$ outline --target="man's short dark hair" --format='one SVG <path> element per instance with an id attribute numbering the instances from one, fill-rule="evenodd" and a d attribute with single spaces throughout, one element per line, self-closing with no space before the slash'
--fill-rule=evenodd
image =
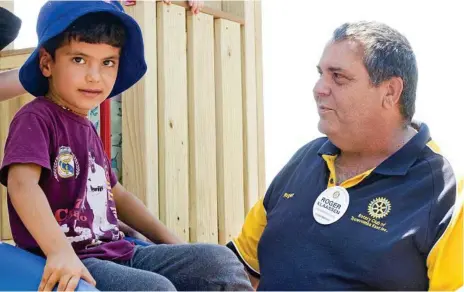
<path id="1" fill-rule="evenodd" d="M 406 120 L 410 122 L 415 112 L 416 88 L 417 90 L 418 72 L 416 58 L 409 42 L 402 34 L 390 27 L 382 23 L 361 21 L 363 22 L 345 23 L 335 30 L 333 34 L 333 41 L 353 40 L 359 43 L 363 48 L 364 55 L 363 60 L 373 85 L 377 86 L 382 82 L 393 77 L 400 77 L 403 81 L 403 91 L 401 95 L 401 113 Z"/>
<path id="2" fill-rule="evenodd" d="M 57 49 L 67 44 L 72 40 L 94 44 L 107 44 L 119 48 L 123 48 L 126 38 L 126 34 L 124 26 L 118 18 L 110 13 L 99 12 L 97 13 L 90 13 L 83 16 L 74 21 L 66 30 L 46 42 L 43 46 L 46 51 L 54 58 Z"/>

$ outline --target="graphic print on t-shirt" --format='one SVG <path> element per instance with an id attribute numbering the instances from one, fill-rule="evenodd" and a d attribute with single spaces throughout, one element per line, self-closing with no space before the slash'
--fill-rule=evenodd
<path id="1" fill-rule="evenodd" d="M 55 217 L 60 226 L 61 230 L 66 234 L 68 241 L 86 249 L 99 245 L 104 241 L 112 241 L 120 239 L 120 235 L 117 223 L 117 217 L 115 203 L 112 197 L 108 168 L 98 164 L 94 150 L 88 151 L 87 176 L 84 187 L 76 198 L 74 205 L 72 209 L 58 209 L 55 213 Z M 60 151 L 54 166 L 54 172 L 62 178 L 61 172 L 66 171 L 68 175 L 74 172 L 74 165 L 78 165 L 77 160 L 69 147 L 60 147 Z M 73 177 L 71 174 L 68 179 Z"/>
<path id="2" fill-rule="evenodd" d="M 104 168 L 96 163 L 93 151 L 89 152 L 89 165 L 87 181 L 87 191 L 86 198 L 91 210 L 93 213 L 93 219 L 92 230 L 96 237 L 97 238 L 105 234 L 106 231 L 114 229 L 116 225 L 109 223 L 107 215 L 108 207 L 108 182 L 106 172 Z"/>

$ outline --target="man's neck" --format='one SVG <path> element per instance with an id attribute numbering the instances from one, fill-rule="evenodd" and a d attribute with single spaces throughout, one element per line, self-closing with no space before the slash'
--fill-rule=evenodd
<path id="1" fill-rule="evenodd" d="M 345 150 L 341 149 L 340 155 L 337 157 L 336 162 L 337 181 L 340 183 L 345 180 L 368 170 L 376 167 L 406 144 L 417 132 L 412 127 L 408 126 L 409 127 L 401 127 L 389 132 L 383 132 L 383 135 L 378 135 L 378 131 L 374 136 L 364 136 L 363 143 L 358 143 L 363 147 L 358 147 L 358 149 L 351 149 Z"/>

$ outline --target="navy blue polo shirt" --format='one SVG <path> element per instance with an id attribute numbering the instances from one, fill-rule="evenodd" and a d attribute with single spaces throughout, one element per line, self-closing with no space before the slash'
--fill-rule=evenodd
<path id="1" fill-rule="evenodd" d="M 336 176 L 334 162 L 340 151 L 326 138 L 316 139 L 300 149 L 274 179 L 263 199 L 257 202 L 248 214 L 241 232 L 228 246 L 234 251 L 250 273 L 260 279 L 258 290 L 419 290 L 436 289 L 447 290 L 462 286 L 462 251 L 463 247 L 462 230 L 462 204 L 457 205 L 456 179 L 453 170 L 447 160 L 439 154 L 431 139 L 427 125 L 415 125 L 418 133 L 404 146 L 374 169 L 369 170 L 340 184 L 348 191 L 350 203 L 347 210 L 339 220 L 329 225 L 319 224 L 313 216 L 313 206 L 318 196 L 328 188 L 334 186 Z"/>

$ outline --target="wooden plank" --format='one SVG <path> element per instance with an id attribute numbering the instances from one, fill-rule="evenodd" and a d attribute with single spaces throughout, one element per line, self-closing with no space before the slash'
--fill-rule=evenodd
<path id="1" fill-rule="evenodd" d="M 259 196 L 264 196 L 266 189 L 265 159 L 265 142 L 264 111 L 263 84 L 263 77 L 262 34 L 262 6 L 261 0 L 254 0 L 255 10 L 255 19 L 254 17 L 255 25 L 255 45 L 256 77 L 257 114 L 258 136 L 258 175 L 259 173 L 258 182 Z"/>
<path id="2" fill-rule="evenodd" d="M 31 48 L 15 49 L 5 49 L 1 51 L 0 52 L 0 57 L 6 57 L 20 55 L 29 55 L 33 52 L 35 48 L 33 47 L 29 47 Z"/>
<path id="3" fill-rule="evenodd" d="M 136 6 L 126 7 L 127 13 L 137 20 L 142 30 L 144 36 L 145 54 L 146 61 L 149 68 L 145 76 L 134 86 L 122 94 L 122 158 L 123 184 L 128 190 L 138 196 L 155 216 L 159 216 L 158 193 L 158 146 L 157 133 L 158 129 L 157 116 L 157 88 L 156 25 L 156 3 L 152 1 L 139 1 Z"/>
<path id="4" fill-rule="evenodd" d="M 159 2 L 158 7 L 158 69 L 159 135 L 159 173 L 160 179 L 159 183 L 160 189 L 160 217 L 163 222 L 180 237 L 187 241 L 189 240 L 189 189 L 188 138 L 188 110 L 187 87 L 186 34 L 186 22 L 185 9 L 175 5 L 165 5 Z"/>
<path id="5" fill-rule="evenodd" d="M 244 6 L 245 6 L 245 2 L 247 2 L 251 3 L 255 0 L 250 1 L 250 0 L 247 1 L 243 0 L 226 0 L 222 1 L 222 11 L 233 15 L 242 19 L 244 19 L 245 24 L 246 23 Z"/>
<path id="6" fill-rule="evenodd" d="M 242 47 L 242 72 L 243 94 L 244 130 L 244 178 L 245 212 L 247 213 L 254 205 L 258 201 L 259 193 L 259 189 L 258 185 L 259 181 L 258 167 L 259 163 L 258 158 L 258 138 L 256 80 L 255 36 L 254 9 L 254 4 L 252 1 L 240 2 L 243 3 L 243 12 L 246 21 L 246 25 L 241 27 Z"/>
<path id="7" fill-rule="evenodd" d="M 188 45 L 188 77 L 189 111 L 190 181 L 190 242 L 218 243 L 217 222 L 217 193 L 216 170 L 216 144 L 215 101 L 214 56 L 214 20 L 212 16 L 201 13 L 194 16 L 189 12 L 187 19 Z"/>
<path id="8" fill-rule="evenodd" d="M 204 4 L 204 6 L 215 10 L 220 11 L 222 10 L 222 1 L 205 1 Z"/>
<path id="9" fill-rule="evenodd" d="M 0 102 L 0 160 L 3 160 L 4 154 L 4 149 L 9 130 L 9 126 L 13 117 L 19 108 L 19 97 L 17 97 L 6 101 Z M 1 226 L 1 240 L 8 240 L 12 238 L 9 221 L 7 202 L 7 193 L 6 189 L 3 185 L 0 187 L 1 213 L 1 218 L 0 216 Z"/>
<path id="10" fill-rule="evenodd" d="M 215 60 L 216 94 L 217 140 L 218 198 L 219 243 L 224 244 L 240 232 L 244 219 L 243 172 L 243 132 L 242 109 L 241 54 L 241 46 L 240 25 L 227 20 L 217 19 L 215 23 Z"/>
<path id="11" fill-rule="evenodd" d="M 241 27 L 242 49 L 242 73 L 243 95 L 244 143 L 244 184 L 245 206 L 245 212 L 248 212 L 258 199 L 259 195 L 259 178 L 258 129 L 256 81 L 255 34 L 255 6 L 254 1 L 223 1 L 223 8 L 224 11 L 244 18 L 246 24 Z"/>
<path id="12" fill-rule="evenodd" d="M 231 13 L 226 13 L 228 12 L 221 11 L 221 9 L 210 8 L 208 4 L 201 9 L 201 12 L 206 14 L 211 15 L 216 19 L 223 19 L 228 20 L 241 24 L 245 24 L 243 17 L 239 17 Z M 171 3 L 177 6 L 183 7 L 186 9 L 190 9 L 190 8 L 187 1 L 174 1 Z"/>
<path id="13" fill-rule="evenodd" d="M 0 70 L 8 70 L 18 68 L 22 66 L 29 56 L 31 54 L 10 54 L 12 55 L 7 55 L 3 57 L 0 57 Z"/>

